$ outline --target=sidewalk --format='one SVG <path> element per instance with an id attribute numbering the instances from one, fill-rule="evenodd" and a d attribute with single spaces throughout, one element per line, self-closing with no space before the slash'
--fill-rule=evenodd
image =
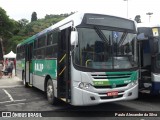
<path id="1" fill-rule="evenodd" d="M 15 75 L 15 74 L 13 74 L 13 77 L 12 78 L 8 78 L 8 76 L 2 76 L 2 78 L 0 80 L 0 88 L 13 87 L 22 86 L 23 85 L 22 80 L 21 80 L 16 76 Z M 16 73 L 14 71 L 13 71 L 13 73 Z"/>

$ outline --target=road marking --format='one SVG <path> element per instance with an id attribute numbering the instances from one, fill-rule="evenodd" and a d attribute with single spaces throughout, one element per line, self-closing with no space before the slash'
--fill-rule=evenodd
<path id="1" fill-rule="evenodd" d="M 6 91 L 8 90 L 2 89 L 8 96 L 9 97 L 11 101 L 15 101 L 14 100 L 11 95 Z"/>
<path id="2" fill-rule="evenodd" d="M 18 104 L 14 104 L 4 105 L 8 107 L 9 106 L 11 106 L 24 104 L 26 103 L 16 103 Z"/>
<path id="3" fill-rule="evenodd" d="M 16 85 L 14 86 L 0 86 L 0 88 L 8 88 L 21 87 L 25 85 Z"/>
<path id="4" fill-rule="evenodd" d="M 0 104 L 8 103 L 15 102 L 26 101 L 26 99 L 21 99 L 23 100 L 18 100 L 10 101 L 6 101 L 0 102 Z"/>

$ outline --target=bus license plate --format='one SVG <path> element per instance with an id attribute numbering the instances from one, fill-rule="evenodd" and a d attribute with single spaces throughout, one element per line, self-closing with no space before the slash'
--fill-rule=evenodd
<path id="1" fill-rule="evenodd" d="M 108 91 L 107 96 L 118 96 L 118 91 L 112 91 L 114 92 L 109 92 Z"/>

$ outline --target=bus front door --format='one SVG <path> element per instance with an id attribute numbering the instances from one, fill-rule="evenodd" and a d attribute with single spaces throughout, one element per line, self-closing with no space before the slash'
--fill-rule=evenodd
<path id="1" fill-rule="evenodd" d="M 33 74 L 32 69 L 32 59 L 33 47 L 33 43 L 31 43 L 27 45 L 26 50 L 25 65 L 25 77 L 26 75 L 25 79 L 28 86 L 32 86 L 33 82 L 33 76 L 32 72 Z"/>
<path id="2" fill-rule="evenodd" d="M 70 95 L 70 88 L 71 90 L 70 85 L 70 34 L 71 28 L 67 28 L 69 29 L 65 29 L 60 32 L 59 33 L 58 50 L 58 54 L 57 65 L 58 69 L 57 76 L 57 94 L 58 98 L 68 103 L 70 103 L 71 98 Z"/>
<path id="3" fill-rule="evenodd" d="M 157 83 L 159 82 L 159 78 L 158 74 L 160 73 L 160 67 L 159 60 L 160 62 L 159 46 L 158 48 L 159 42 L 158 44 L 159 39 L 152 37 L 154 38 L 151 38 L 145 41 L 141 41 L 141 44 L 139 48 L 140 50 L 140 56 L 139 56 L 141 64 L 140 63 L 141 68 L 140 66 L 141 75 L 140 73 L 141 78 L 139 86 L 140 87 L 140 91 L 146 93 L 156 94 L 160 92 L 160 84 L 158 85 Z"/>

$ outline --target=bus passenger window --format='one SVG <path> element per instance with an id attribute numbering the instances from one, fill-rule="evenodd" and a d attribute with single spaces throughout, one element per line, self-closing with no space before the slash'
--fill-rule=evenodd
<path id="1" fill-rule="evenodd" d="M 53 31 L 52 33 L 48 34 L 47 43 L 47 45 L 51 45 L 57 43 L 58 39 L 58 31 Z"/>
<path id="2" fill-rule="evenodd" d="M 58 50 L 57 45 L 56 43 L 55 45 L 47 47 L 46 50 L 46 58 L 57 58 L 57 48 Z"/>
<path id="3" fill-rule="evenodd" d="M 52 45 L 53 35 L 54 34 L 49 34 L 47 40 L 47 45 Z"/>
<path id="4" fill-rule="evenodd" d="M 45 46 L 45 44 L 46 36 L 40 36 L 42 37 L 38 38 L 38 48 Z"/>
<path id="5" fill-rule="evenodd" d="M 34 43 L 34 49 L 38 48 L 37 47 L 37 40 L 35 40 Z"/>

